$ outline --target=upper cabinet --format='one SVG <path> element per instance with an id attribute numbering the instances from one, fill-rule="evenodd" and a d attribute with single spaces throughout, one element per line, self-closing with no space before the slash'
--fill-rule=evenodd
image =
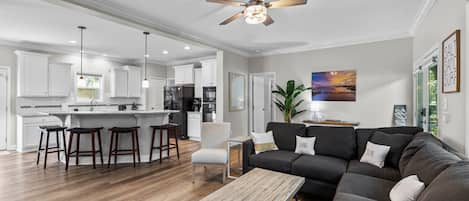
<path id="1" fill-rule="evenodd" d="M 194 97 L 197 98 L 202 98 L 202 90 L 203 92 L 202 85 L 202 70 L 201 68 L 198 68 L 194 69 Z"/>
<path id="2" fill-rule="evenodd" d="M 140 98 L 141 94 L 141 83 L 142 81 L 141 76 L 141 72 L 140 68 L 132 66 L 123 66 L 118 68 L 114 68 L 111 73 L 111 97 L 132 98 Z"/>
<path id="3" fill-rule="evenodd" d="M 192 64 L 188 65 L 176 66 L 173 67 L 175 72 L 175 83 L 176 85 L 187 84 L 194 84 L 194 65 Z"/>
<path id="4" fill-rule="evenodd" d="M 71 78 L 71 65 L 67 64 L 49 64 L 49 55 L 37 53 L 21 51 L 15 51 L 17 56 L 18 74 L 18 80 L 17 84 L 18 94 L 19 97 L 65 97 L 69 95 Z"/>
<path id="5" fill-rule="evenodd" d="M 49 96 L 60 97 L 65 97 L 70 95 L 71 88 L 72 82 L 71 64 L 67 64 L 59 63 L 57 64 L 49 64 L 48 94 Z"/>
<path id="6" fill-rule="evenodd" d="M 202 86 L 206 87 L 207 86 L 216 86 L 217 80 L 217 64 L 215 59 L 209 59 L 211 60 L 207 60 L 201 61 L 202 67 Z"/>

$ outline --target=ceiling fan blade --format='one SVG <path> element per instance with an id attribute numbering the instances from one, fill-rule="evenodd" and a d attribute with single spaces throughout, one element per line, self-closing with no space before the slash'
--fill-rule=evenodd
<path id="1" fill-rule="evenodd" d="M 268 26 L 274 23 L 274 21 L 270 15 L 268 15 L 266 19 L 263 23 L 265 26 Z"/>
<path id="2" fill-rule="evenodd" d="M 227 19 L 219 24 L 220 25 L 225 25 L 232 22 L 233 21 L 243 16 L 244 11 L 241 12 L 236 14 Z"/>
<path id="3" fill-rule="evenodd" d="M 216 3 L 228 5 L 235 6 L 245 6 L 248 4 L 244 2 L 235 1 L 225 0 L 206 0 L 207 2 Z"/>
<path id="4" fill-rule="evenodd" d="M 279 0 L 277 1 L 265 3 L 265 6 L 269 8 L 274 8 L 289 7 L 294 6 L 303 5 L 307 4 L 307 0 Z"/>

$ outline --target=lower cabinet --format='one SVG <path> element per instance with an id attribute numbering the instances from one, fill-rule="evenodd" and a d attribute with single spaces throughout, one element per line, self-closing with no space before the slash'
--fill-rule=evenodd
<path id="1" fill-rule="evenodd" d="M 199 112 L 188 112 L 187 119 L 188 117 L 188 135 L 191 140 L 193 140 L 200 141 L 201 137 L 201 122 L 202 124 L 201 117 L 201 113 Z"/>
<path id="2" fill-rule="evenodd" d="M 46 126 L 61 125 L 61 121 L 55 117 L 47 116 L 29 116 L 25 117 L 18 117 L 17 146 L 17 152 L 29 152 L 36 151 L 39 144 L 41 129 L 38 127 L 42 126 Z M 56 133 L 51 133 L 49 140 L 49 147 L 56 147 Z M 44 135 L 43 143 L 45 146 L 46 135 Z M 61 133 L 59 136 L 61 140 Z"/>

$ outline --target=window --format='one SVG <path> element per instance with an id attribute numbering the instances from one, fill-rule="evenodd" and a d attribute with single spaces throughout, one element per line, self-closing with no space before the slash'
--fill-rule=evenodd
<path id="1" fill-rule="evenodd" d="M 103 77 L 100 75 L 83 74 L 83 79 L 80 79 L 80 75 L 78 73 L 76 76 L 76 101 L 79 102 L 101 101 L 103 100 L 103 85 L 102 83 Z"/>

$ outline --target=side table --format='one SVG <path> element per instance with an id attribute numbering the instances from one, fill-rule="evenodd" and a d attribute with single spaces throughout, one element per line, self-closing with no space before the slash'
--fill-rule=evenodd
<path id="1" fill-rule="evenodd" d="M 231 147 L 235 145 L 241 145 L 240 150 L 242 150 L 243 143 L 249 140 L 251 140 L 251 137 L 249 136 L 239 136 L 235 137 L 228 139 L 227 144 L 228 161 L 227 170 L 227 177 L 231 179 L 236 179 L 237 177 L 231 175 L 231 151 Z M 241 152 L 242 151 L 238 152 L 238 161 L 241 165 Z"/>

